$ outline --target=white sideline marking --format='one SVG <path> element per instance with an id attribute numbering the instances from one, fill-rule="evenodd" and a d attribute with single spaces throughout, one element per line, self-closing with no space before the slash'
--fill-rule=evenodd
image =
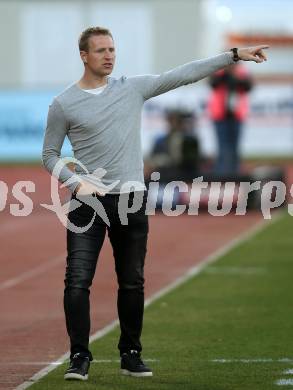
<path id="1" fill-rule="evenodd" d="M 91 364 L 94 363 L 98 364 L 103 363 L 120 363 L 120 359 L 93 359 L 91 362 Z M 160 361 L 158 359 L 148 358 L 144 358 L 143 361 L 146 362 L 156 362 Z"/>
<path id="2" fill-rule="evenodd" d="M 293 384 L 293 379 L 281 379 L 277 381 L 276 380 L 276 385 L 280 386 L 284 386 L 288 385 L 292 386 Z"/>
<path id="3" fill-rule="evenodd" d="M 287 369 L 289 370 L 285 370 L 283 374 L 288 375 L 292 375 L 293 373 L 293 369 Z"/>
<path id="4" fill-rule="evenodd" d="M 7 280 L 1 283 L 0 284 L 0 291 L 13 287 L 18 284 L 31 278 L 41 274 L 45 272 L 54 267 L 63 261 L 65 264 L 66 253 L 63 254 L 40 265 L 30 270 L 23 273 L 16 277 Z"/>
<path id="5" fill-rule="evenodd" d="M 199 274 L 202 270 L 210 264 L 215 262 L 222 256 L 241 243 L 246 241 L 265 227 L 275 222 L 281 218 L 283 214 L 282 212 L 278 213 L 276 212 L 273 219 L 267 220 L 262 219 L 253 227 L 248 231 L 239 235 L 238 237 L 232 240 L 227 244 L 220 248 L 210 255 L 203 259 L 200 264 L 192 267 L 182 276 L 177 278 L 176 280 L 152 295 L 152 296 L 145 301 L 145 307 L 146 307 L 166 294 L 190 279 L 194 276 Z M 16 390 L 24 390 L 45 376 L 55 368 L 57 364 L 50 364 L 35 374 L 27 381 L 26 381 L 14 389 Z M 112 331 L 119 323 L 117 319 L 107 325 L 107 326 L 93 334 L 90 338 L 90 343 L 101 338 Z M 70 353 L 68 351 L 57 360 L 58 363 L 64 363 L 67 358 L 68 360 Z"/>
<path id="6" fill-rule="evenodd" d="M 291 358 L 279 358 L 275 359 L 271 358 L 254 358 L 256 359 L 250 358 L 252 359 L 214 359 L 210 360 L 210 362 L 215 363 L 219 363 L 223 364 L 228 363 L 243 363 L 247 364 L 256 363 L 293 363 L 293 359 Z M 293 369 L 292 372 L 293 374 Z"/>
<path id="7" fill-rule="evenodd" d="M 23 362 L 10 362 L 0 363 L 0 366 L 20 365 L 27 366 L 36 366 L 53 365 L 57 367 L 58 366 L 63 364 L 64 362 L 59 361 L 47 362 L 33 362 L 35 361 L 29 362 L 25 362 L 21 361 Z M 91 364 L 112 363 L 120 363 L 120 359 L 95 359 L 91 361 Z M 146 362 L 157 362 L 160 360 L 156 359 L 148 358 L 150 359 L 142 359 Z"/>

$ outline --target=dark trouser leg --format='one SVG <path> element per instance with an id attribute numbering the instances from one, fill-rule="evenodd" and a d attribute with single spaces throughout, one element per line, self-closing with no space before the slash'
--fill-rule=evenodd
<path id="1" fill-rule="evenodd" d="M 75 233 L 67 229 L 67 249 L 68 253 L 65 279 L 64 304 L 67 331 L 70 338 L 71 350 L 71 358 L 76 352 L 81 352 L 86 355 L 92 357 L 88 348 L 90 328 L 90 314 L 89 291 L 95 272 L 98 256 L 104 240 L 106 229 L 105 225 L 96 219 L 94 223 L 86 232 L 80 233 Z M 88 224 L 93 215 L 93 211 L 90 207 L 83 204 L 82 206 L 70 213 L 69 218 L 76 226 L 84 226 Z"/>
<path id="2" fill-rule="evenodd" d="M 241 129 L 241 122 L 234 118 L 228 118 L 225 120 L 219 121 L 215 121 L 215 125 L 217 137 L 218 145 L 218 155 L 215 168 L 216 173 L 226 175 L 230 174 L 234 175 L 239 173 L 239 165 L 240 161 L 239 154 L 239 144 Z"/>
<path id="3" fill-rule="evenodd" d="M 128 225 L 114 224 L 109 228 L 109 236 L 113 249 L 115 261 L 115 267 L 119 286 L 117 304 L 120 323 L 121 334 L 118 346 L 121 354 L 132 349 L 140 352 L 142 348 L 140 340 L 143 322 L 144 302 L 144 264 L 147 244 L 148 226 L 148 218 L 145 214 L 144 209 L 142 209 L 133 214 L 129 214 Z"/>
<path id="4" fill-rule="evenodd" d="M 231 150 L 230 152 L 229 129 L 227 120 L 223 120 L 219 121 L 215 121 L 214 123 L 216 131 L 217 143 L 217 157 L 214 170 L 216 174 L 223 175 L 228 174 L 230 170 L 229 163 Z"/>
<path id="5" fill-rule="evenodd" d="M 239 173 L 240 167 L 240 157 L 239 148 L 241 132 L 242 122 L 236 119 L 232 119 L 231 122 L 232 122 L 230 128 L 231 126 L 231 163 L 232 171 L 236 173 Z"/>

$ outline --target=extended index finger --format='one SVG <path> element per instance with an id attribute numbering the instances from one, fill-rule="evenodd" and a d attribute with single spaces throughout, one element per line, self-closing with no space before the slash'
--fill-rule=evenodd
<path id="1" fill-rule="evenodd" d="M 254 47 L 256 48 L 254 49 L 260 50 L 264 49 L 268 49 L 269 47 L 269 45 L 259 45 Z"/>

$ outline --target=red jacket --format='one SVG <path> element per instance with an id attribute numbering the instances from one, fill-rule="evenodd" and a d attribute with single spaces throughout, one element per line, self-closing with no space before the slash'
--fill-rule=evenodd
<path id="1" fill-rule="evenodd" d="M 228 116 L 228 111 L 237 119 L 241 121 L 245 120 L 248 114 L 248 92 L 252 87 L 252 82 L 248 72 L 244 66 L 238 64 L 233 66 L 233 70 L 228 72 L 224 69 L 217 72 L 210 78 L 210 83 L 213 89 L 208 102 L 208 112 L 213 121 L 219 120 L 223 120 Z M 228 103 L 228 98 L 231 100 L 233 95 L 233 104 Z"/>

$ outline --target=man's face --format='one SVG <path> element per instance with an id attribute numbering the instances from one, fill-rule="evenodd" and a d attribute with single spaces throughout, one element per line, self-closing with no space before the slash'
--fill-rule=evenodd
<path id="1" fill-rule="evenodd" d="M 115 51 L 113 39 L 107 35 L 94 35 L 89 38 L 88 45 L 89 47 L 88 52 L 81 51 L 81 56 L 84 62 L 86 62 L 87 66 L 92 72 L 98 76 L 106 76 L 112 73 L 115 61 Z"/>

